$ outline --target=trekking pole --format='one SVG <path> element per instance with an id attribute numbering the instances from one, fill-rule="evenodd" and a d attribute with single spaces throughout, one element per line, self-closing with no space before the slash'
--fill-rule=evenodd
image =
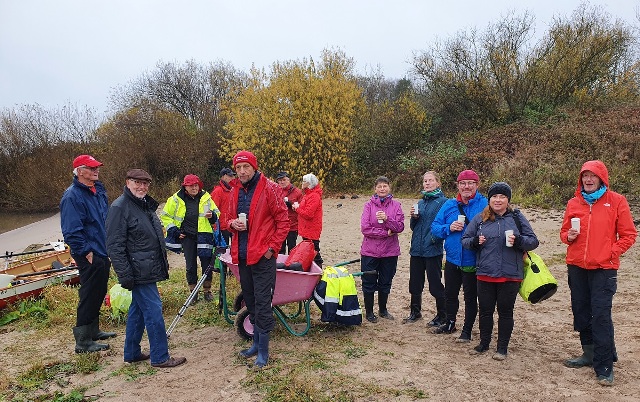
<path id="1" fill-rule="evenodd" d="M 169 327 L 167 331 L 167 338 L 169 338 L 171 334 L 184 314 L 187 309 L 191 303 L 197 296 L 199 289 L 203 286 L 204 282 L 209 274 L 213 269 L 213 265 L 210 264 L 202 275 L 202 276 L 190 294 L 185 302 L 180 309 L 177 315 Z"/>

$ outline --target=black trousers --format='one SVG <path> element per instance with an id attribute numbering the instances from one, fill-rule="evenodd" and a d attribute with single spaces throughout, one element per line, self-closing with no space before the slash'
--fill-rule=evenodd
<path id="1" fill-rule="evenodd" d="M 107 290 L 110 269 L 111 265 L 110 261 L 107 257 L 103 257 L 93 254 L 93 263 L 89 263 L 85 256 L 73 256 L 78 267 L 80 280 L 79 297 L 79 302 L 77 308 L 77 317 L 76 326 L 83 326 L 92 323 L 99 315 L 100 309 L 103 303 Z"/>
<path id="2" fill-rule="evenodd" d="M 289 231 L 287 236 L 285 240 L 282 245 L 279 253 L 282 254 L 286 254 L 290 253 L 292 249 L 296 246 L 297 241 L 298 233 L 297 231 Z"/>
<path id="3" fill-rule="evenodd" d="M 188 236 L 182 239 L 182 245 L 186 266 L 186 277 L 188 285 L 194 285 L 198 282 L 197 263 L 198 257 L 200 261 L 202 273 L 204 273 L 212 260 L 212 256 L 206 257 L 198 256 L 197 249 L 197 239 Z M 212 280 L 212 274 L 210 271 L 207 276 L 207 280 Z"/>
<path id="4" fill-rule="evenodd" d="M 450 321 L 456 321 L 456 317 L 459 309 L 459 293 L 462 286 L 465 305 L 465 317 L 462 332 L 470 335 L 476 318 L 478 309 L 477 282 L 475 272 L 464 272 L 458 266 L 446 260 L 444 269 L 445 287 L 445 292 L 447 319 Z"/>
<path id="5" fill-rule="evenodd" d="M 498 330 L 497 351 L 506 355 L 508 346 L 514 325 L 513 313 L 517 294 L 520 286 L 520 282 L 509 281 L 507 282 L 487 282 L 478 280 L 477 285 L 479 308 L 479 317 L 480 343 L 485 346 L 489 346 L 492 336 L 494 320 L 493 317 L 497 305 L 498 317 Z"/>
<path id="6" fill-rule="evenodd" d="M 269 332 L 274 329 L 275 323 L 272 308 L 273 291 L 275 287 L 276 279 L 276 258 L 274 257 L 267 259 L 263 256 L 255 265 L 246 265 L 246 259 L 240 259 L 239 262 L 240 283 L 244 300 L 250 315 L 249 316 L 251 322 L 265 332 Z"/>
<path id="7" fill-rule="evenodd" d="M 429 288 L 429 292 L 436 300 L 445 298 L 445 288 L 442 282 L 442 255 L 434 257 L 428 257 L 410 256 L 410 263 L 409 268 L 410 272 L 409 285 L 409 293 L 413 295 L 419 295 L 423 293 L 425 282 L 425 272 Z"/>

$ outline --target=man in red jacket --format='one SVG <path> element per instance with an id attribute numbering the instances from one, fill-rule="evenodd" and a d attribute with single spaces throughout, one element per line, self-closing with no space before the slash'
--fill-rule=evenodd
<path id="1" fill-rule="evenodd" d="M 241 351 L 240 355 L 247 358 L 257 355 L 255 366 L 261 368 L 267 364 L 270 333 L 275 324 L 271 305 L 276 276 L 276 265 L 277 253 L 286 237 L 289 230 L 289 223 L 287 209 L 280 194 L 280 189 L 277 184 L 269 180 L 259 171 L 256 156 L 247 151 L 240 151 L 233 157 L 233 165 L 239 179 L 231 181 L 232 187 L 228 208 L 228 226 L 234 238 L 231 247 L 231 256 L 233 264 L 238 264 L 242 292 L 249 314 L 250 321 L 254 326 L 253 345 L 249 348 Z"/>
<path id="2" fill-rule="evenodd" d="M 227 245 L 230 245 L 230 233 L 228 227 L 228 218 L 227 214 L 229 199 L 232 187 L 229 183 L 235 178 L 235 173 L 229 168 L 223 168 L 220 172 L 221 180 L 212 190 L 211 197 L 220 211 L 219 221 L 221 233 Z"/>
<path id="3" fill-rule="evenodd" d="M 598 160 L 584 162 L 581 169 L 574 197 L 568 201 L 560 233 L 561 241 L 568 245 L 566 256 L 574 329 L 579 332 L 583 354 L 576 358 L 568 359 L 564 363 L 567 367 L 574 368 L 593 366 L 599 384 L 605 386 L 614 385 L 613 362 L 617 360 L 614 339 L 614 328 L 611 314 L 613 297 L 617 289 L 617 271 L 620 266 L 620 256 L 634 244 L 637 234 L 628 202 L 624 196 L 609 189 L 609 180 L 608 171 L 604 163 Z"/>
<path id="4" fill-rule="evenodd" d="M 288 209 L 289 225 L 289 231 L 285 243 L 284 241 L 280 250 L 280 254 L 290 253 L 292 249 L 296 246 L 298 234 L 298 214 L 293 208 L 293 204 L 301 202 L 302 196 L 302 191 L 293 185 L 287 172 L 282 171 L 277 174 L 276 180 L 282 191 L 281 195 Z"/>

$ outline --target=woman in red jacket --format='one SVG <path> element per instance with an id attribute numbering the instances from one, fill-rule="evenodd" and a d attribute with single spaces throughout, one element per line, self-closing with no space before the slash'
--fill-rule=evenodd
<path id="1" fill-rule="evenodd" d="M 624 196 L 610 190 L 608 172 L 603 162 L 596 160 L 585 162 L 581 169 L 574 197 L 568 201 L 560 234 L 561 241 L 568 245 L 566 259 L 573 317 L 574 329 L 579 332 L 583 351 L 582 356 L 564 361 L 567 367 L 576 368 L 586 366 L 593 366 L 599 384 L 605 386 L 613 386 L 613 362 L 617 360 L 614 341 L 614 328 L 611 314 L 613 297 L 617 289 L 617 270 L 620 265 L 619 257 L 634 244 L 637 234 L 628 202 Z"/>
<path id="2" fill-rule="evenodd" d="M 314 262 L 322 269 L 323 260 L 320 254 L 320 237 L 322 230 L 323 209 L 322 206 L 322 190 L 319 184 L 318 178 L 314 174 L 310 174 L 304 175 L 302 183 L 303 197 L 299 204 L 295 203 L 292 206 L 298 215 L 298 234 L 305 240 L 312 240 L 317 253 Z"/>

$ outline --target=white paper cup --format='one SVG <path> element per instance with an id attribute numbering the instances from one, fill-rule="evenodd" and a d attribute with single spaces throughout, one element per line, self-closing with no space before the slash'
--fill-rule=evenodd
<path id="1" fill-rule="evenodd" d="M 571 228 L 577 230 L 579 234 L 580 230 L 580 218 L 571 218 Z"/>
<path id="2" fill-rule="evenodd" d="M 384 221 L 385 220 L 379 219 L 378 218 L 378 223 L 382 224 Z M 382 211 L 377 211 L 377 213 L 384 212 Z"/>
<path id="3" fill-rule="evenodd" d="M 507 230 L 505 231 L 505 235 L 506 241 L 505 239 L 505 244 L 507 247 L 511 247 L 513 246 L 509 241 L 509 236 L 513 235 L 514 233 L 514 231 L 512 230 Z"/>
<path id="4" fill-rule="evenodd" d="M 464 215 L 458 215 L 457 221 L 463 223 L 465 222 L 466 216 Z"/>
<path id="5" fill-rule="evenodd" d="M 284 197 L 284 201 L 287 202 L 288 202 L 288 197 Z"/>
<path id="6" fill-rule="evenodd" d="M 419 215 L 419 210 L 418 203 L 416 203 L 413 205 L 414 213 L 415 215 Z"/>
<path id="7" fill-rule="evenodd" d="M 246 213 L 239 213 L 238 215 L 238 219 L 245 225 L 246 225 L 247 219 Z"/>

